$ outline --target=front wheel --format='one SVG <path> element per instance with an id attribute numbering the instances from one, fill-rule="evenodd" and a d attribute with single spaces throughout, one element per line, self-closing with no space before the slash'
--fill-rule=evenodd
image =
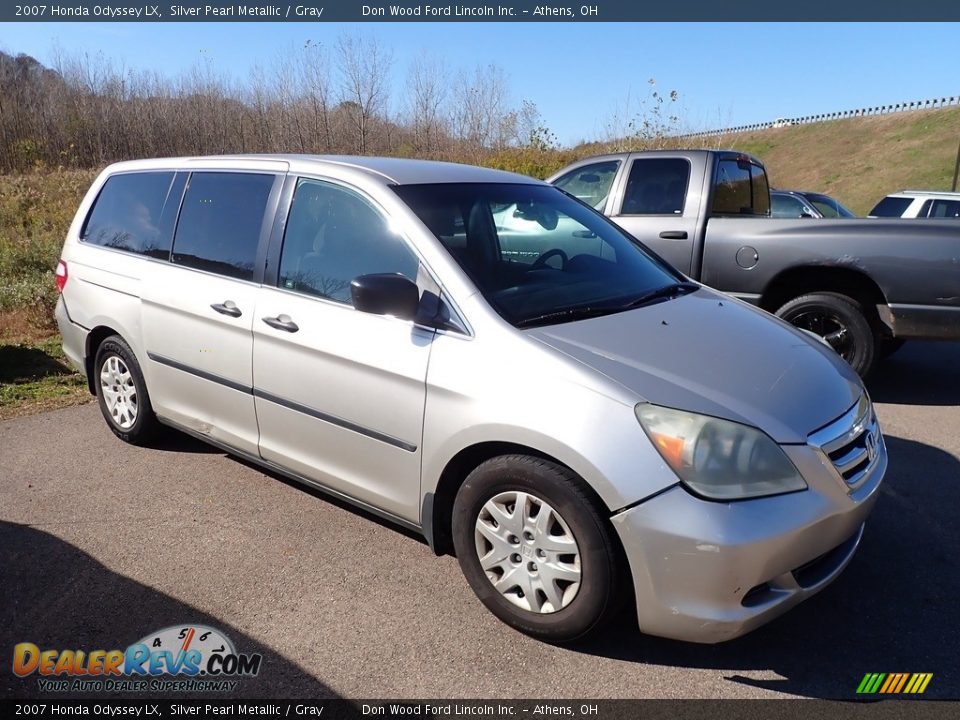
<path id="1" fill-rule="evenodd" d="M 598 513 L 581 480 L 568 469 L 544 459 L 521 455 L 508 455 L 487 460 L 471 472 L 455 498 L 452 523 L 453 538 L 459 565 L 476 595 L 493 614 L 512 627 L 537 638 L 557 642 L 575 640 L 600 627 L 619 608 L 621 575 L 616 543 L 606 522 Z"/>
<path id="2" fill-rule="evenodd" d="M 814 333 L 822 338 L 863 378 L 871 371 L 878 357 L 878 341 L 861 305 L 853 299 L 840 294 L 823 292 L 800 296 L 788 302 L 776 311 L 776 315 L 797 327 Z"/>

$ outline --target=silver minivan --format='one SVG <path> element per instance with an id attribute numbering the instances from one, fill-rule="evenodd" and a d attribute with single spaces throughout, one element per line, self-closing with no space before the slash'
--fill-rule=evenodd
<path id="1" fill-rule="evenodd" d="M 476 595 L 501 621 L 538 638 L 565 642 L 589 634 L 629 601 L 645 633 L 698 642 L 721 642 L 756 628 L 830 584 L 851 561 L 888 462 L 874 410 L 859 378 L 829 348 L 762 311 L 690 281 L 588 206 L 550 185 L 518 175 L 462 165 L 394 159 L 298 156 L 235 156 L 147 160 L 113 164 L 94 182 L 72 223 L 56 273 L 61 294 L 56 313 L 67 356 L 85 373 L 111 431 L 128 443 L 154 442 L 161 425 L 175 428 L 422 533 L 436 553 L 453 552 Z"/>

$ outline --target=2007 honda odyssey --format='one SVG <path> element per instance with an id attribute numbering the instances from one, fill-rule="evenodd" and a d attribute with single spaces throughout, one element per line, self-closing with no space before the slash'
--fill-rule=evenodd
<path id="1" fill-rule="evenodd" d="M 111 431 L 127 442 L 140 443 L 166 424 L 422 532 L 436 552 L 455 551 L 467 580 L 482 602 L 503 621 L 531 635 L 556 641 L 577 638 L 598 627 L 624 599 L 633 598 L 643 632 L 705 643 L 729 639 L 759 626 L 829 584 L 850 562 L 888 462 L 874 411 L 859 379 L 828 347 L 765 313 L 687 280 L 596 212 L 555 187 L 514 174 L 459 165 L 391 159 L 293 156 L 240 156 L 125 162 L 111 166 L 94 182 L 70 229 L 56 275 L 62 294 L 56 312 L 67 354 L 87 375 Z"/>

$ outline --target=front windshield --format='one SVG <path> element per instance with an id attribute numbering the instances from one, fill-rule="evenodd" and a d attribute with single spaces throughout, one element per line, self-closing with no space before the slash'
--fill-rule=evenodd
<path id="1" fill-rule="evenodd" d="M 811 193 L 805 196 L 808 200 L 821 214 L 825 218 L 852 218 L 856 215 L 840 203 L 835 199 L 825 195 Z"/>
<path id="2" fill-rule="evenodd" d="M 684 278 L 651 255 L 601 215 L 554 187 L 528 184 L 435 184 L 396 186 L 394 190 L 434 234 L 477 286 L 490 305 L 507 321 L 518 326 L 553 323 L 620 311 L 668 289 L 683 285 Z"/>

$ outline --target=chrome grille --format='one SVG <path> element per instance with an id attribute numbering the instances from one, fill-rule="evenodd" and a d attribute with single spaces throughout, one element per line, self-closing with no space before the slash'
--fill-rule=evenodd
<path id="1" fill-rule="evenodd" d="M 809 442 L 823 453 L 841 479 L 850 487 L 857 487 L 867 476 L 874 466 L 882 449 L 882 439 L 875 413 L 868 397 L 864 394 L 858 402 L 840 418 L 809 436 Z"/>

